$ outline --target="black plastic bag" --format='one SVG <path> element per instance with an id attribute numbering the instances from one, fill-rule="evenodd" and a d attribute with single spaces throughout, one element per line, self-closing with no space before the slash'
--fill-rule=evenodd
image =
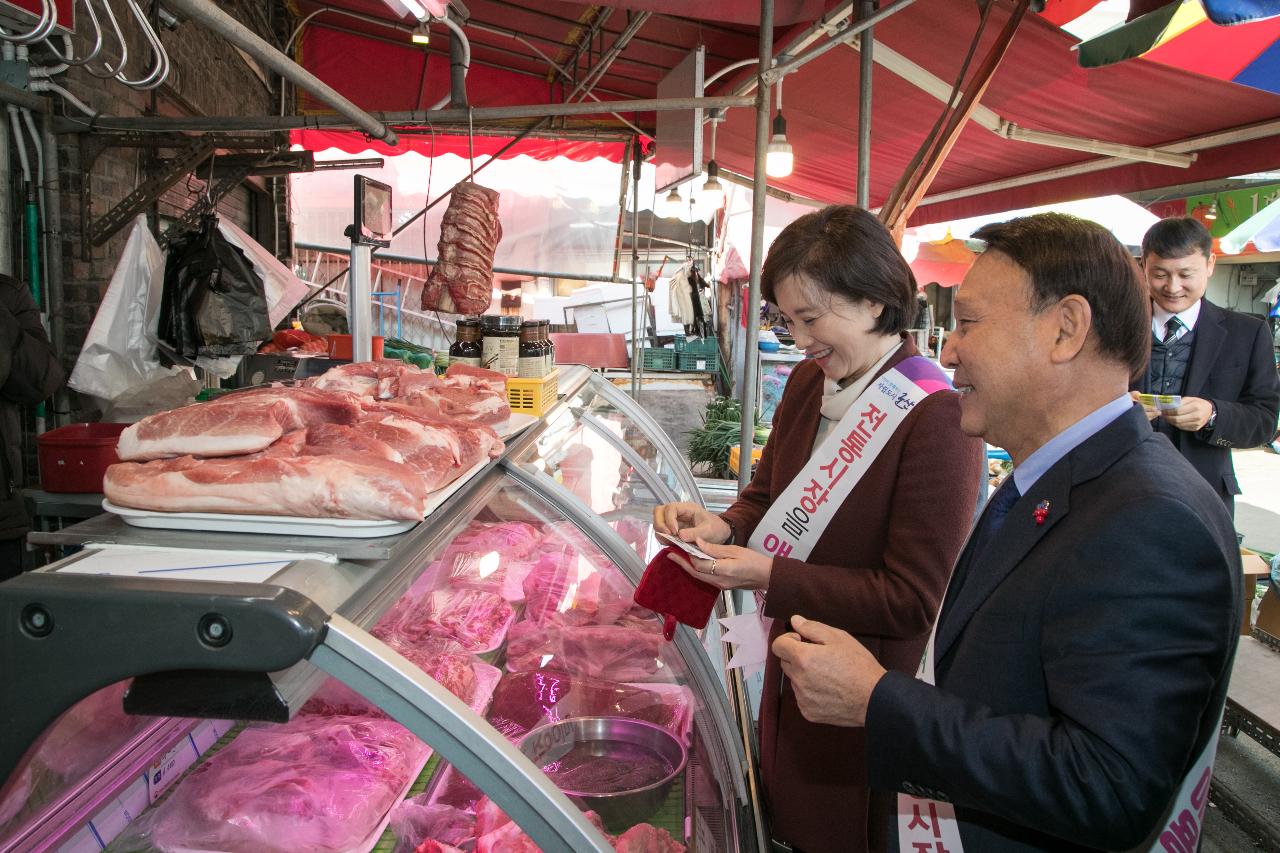
<path id="1" fill-rule="evenodd" d="M 175 360 L 191 360 L 201 356 L 216 357 L 252 354 L 271 334 L 264 284 L 243 252 L 224 238 L 218 229 L 216 216 L 202 217 L 200 230 L 173 242 L 167 254 L 164 287 L 158 326 L 158 336 Z"/>

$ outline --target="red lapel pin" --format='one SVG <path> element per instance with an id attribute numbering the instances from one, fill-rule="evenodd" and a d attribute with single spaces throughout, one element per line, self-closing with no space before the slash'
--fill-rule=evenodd
<path id="1" fill-rule="evenodd" d="M 1049 501 L 1045 500 L 1038 503 L 1033 512 L 1033 516 L 1037 525 L 1043 525 L 1047 518 L 1049 511 L 1050 505 Z"/>

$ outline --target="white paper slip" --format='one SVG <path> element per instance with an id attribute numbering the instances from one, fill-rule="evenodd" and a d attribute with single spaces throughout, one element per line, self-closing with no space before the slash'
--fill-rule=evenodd
<path id="1" fill-rule="evenodd" d="M 676 547 L 695 558 L 707 560 L 715 560 L 712 556 L 706 553 L 695 545 L 684 541 L 666 534 L 655 532 L 655 536 L 660 540 Z"/>
<path id="2" fill-rule="evenodd" d="M 92 545 L 86 555 L 57 570 L 66 573 L 169 579 L 262 583 L 290 564 L 300 560 L 316 560 L 332 563 L 336 561 L 331 555 L 317 554 L 241 551 L 202 550 L 135 546 Z"/>

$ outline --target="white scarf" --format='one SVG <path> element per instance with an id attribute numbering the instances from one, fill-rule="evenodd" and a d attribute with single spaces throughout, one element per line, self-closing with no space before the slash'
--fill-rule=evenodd
<path id="1" fill-rule="evenodd" d="M 822 442 L 866 389 L 874 378 L 884 366 L 902 346 L 902 341 L 899 341 L 857 378 L 847 386 L 842 388 L 837 381 L 825 377 L 821 407 L 821 414 L 816 435 L 811 450 L 811 454 Z"/>

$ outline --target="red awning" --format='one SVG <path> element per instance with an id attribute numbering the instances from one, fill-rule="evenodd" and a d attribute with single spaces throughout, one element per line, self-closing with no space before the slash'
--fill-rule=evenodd
<path id="1" fill-rule="evenodd" d="M 429 135 L 401 135 L 397 146 L 393 147 L 361 134 L 348 132 L 307 129 L 292 131 L 291 143 L 312 151 L 338 149 L 351 154 L 372 150 L 381 155 L 394 156 L 410 151 L 426 156 L 452 154 L 462 157 L 495 155 L 511 139 L 504 137 L 476 136 L 471 144 L 464 136 L 437 134 L 434 139 Z M 624 143 L 531 138 L 522 140 L 501 155 L 503 159 L 528 156 L 542 161 L 562 157 L 577 161 L 584 161 L 599 157 L 620 163 L 623 155 Z"/>
<path id="2" fill-rule="evenodd" d="M 1071 49 L 1076 40 L 1035 14 L 1026 18 L 981 105 L 1020 127 L 1148 148 L 1280 118 L 1280 97 L 1140 60 L 1098 69 L 1081 69 Z M 1091 196 L 1215 179 L 1280 167 L 1280 148 L 1276 136 L 1202 151 L 1189 169 L 1134 162 L 1116 168 L 1048 179 L 1038 173 L 1098 160 L 1098 155 L 1007 139 L 970 122 L 929 190 L 929 196 L 981 187 L 977 195 L 921 206 L 911 225 Z M 381 0 L 332 0 L 331 4 L 388 20 L 385 26 L 323 12 L 306 27 L 300 58 L 305 66 L 361 106 L 373 110 L 420 110 L 442 98 L 448 88 L 447 45 L 442 29 L 426 53 L 407 44 L 407 22 L 394 20 Z M 590 17 L 588 4 L 557 0 L 468 0 L 473 61 L 468 79 L 469 99 L 474 106 L 545 103 L 568 94 L 549 80 L 546 63 L 510 33 L 517 33 L 560 62 L 570 61 L 569 40 Z M 855 194 L 858 81 L 858 54 L 841 46 L 784 78 L 783 105 L 797 168 L 791 177 L 770 183 L 788 191 L 824 201 L 853 201 Z M 654 98 L 657 81 L 695 44 L 706 44 L 710 72 L 756 53 L 756 27 L 733 22 L 753 19 L 756 0 L 714 0 L 695 5 L 666 0 L 637 0 L 626 7 L 657 10 L 600 80 L 596 92 L 603 98 Z M 877 64 L 874 81 L 871 175 L 873 206 L 885 199 L 942 107 L 939 101 Z M 875 39 L 949 84 L 955 76 L 977 24 L 978 8 L 969 0 L 922 0 L 875 26 Z M 735 109 L 718 131 L 716 158 L 723 167 L 749 175 L 753 162 L 754 120 L 750 109 Z M 616 41 L 628 18 L 619 10 L 606 19 L 592 47 L 596 57 Z M 1009 0 L 1000 0 L 980 56 L 1009 12 Z M 1035 174 L 1032 185 L 993 191 L 988 183 Z M 741 77 L 735 74 L 715 84 L 708 94 L 728 92 Z M 678 8 L 705 12 L 699 21 L 666 14 Z M 295 0 L 303 15 L 322 7 L 308 0 Z M 775 43 L 784 45 L 791 27 L 781 26 Z M 628 116 L 649 129 L 653 115 Z M 787 8 L 808 11 L 806 0 L 797 0 Z"/>

